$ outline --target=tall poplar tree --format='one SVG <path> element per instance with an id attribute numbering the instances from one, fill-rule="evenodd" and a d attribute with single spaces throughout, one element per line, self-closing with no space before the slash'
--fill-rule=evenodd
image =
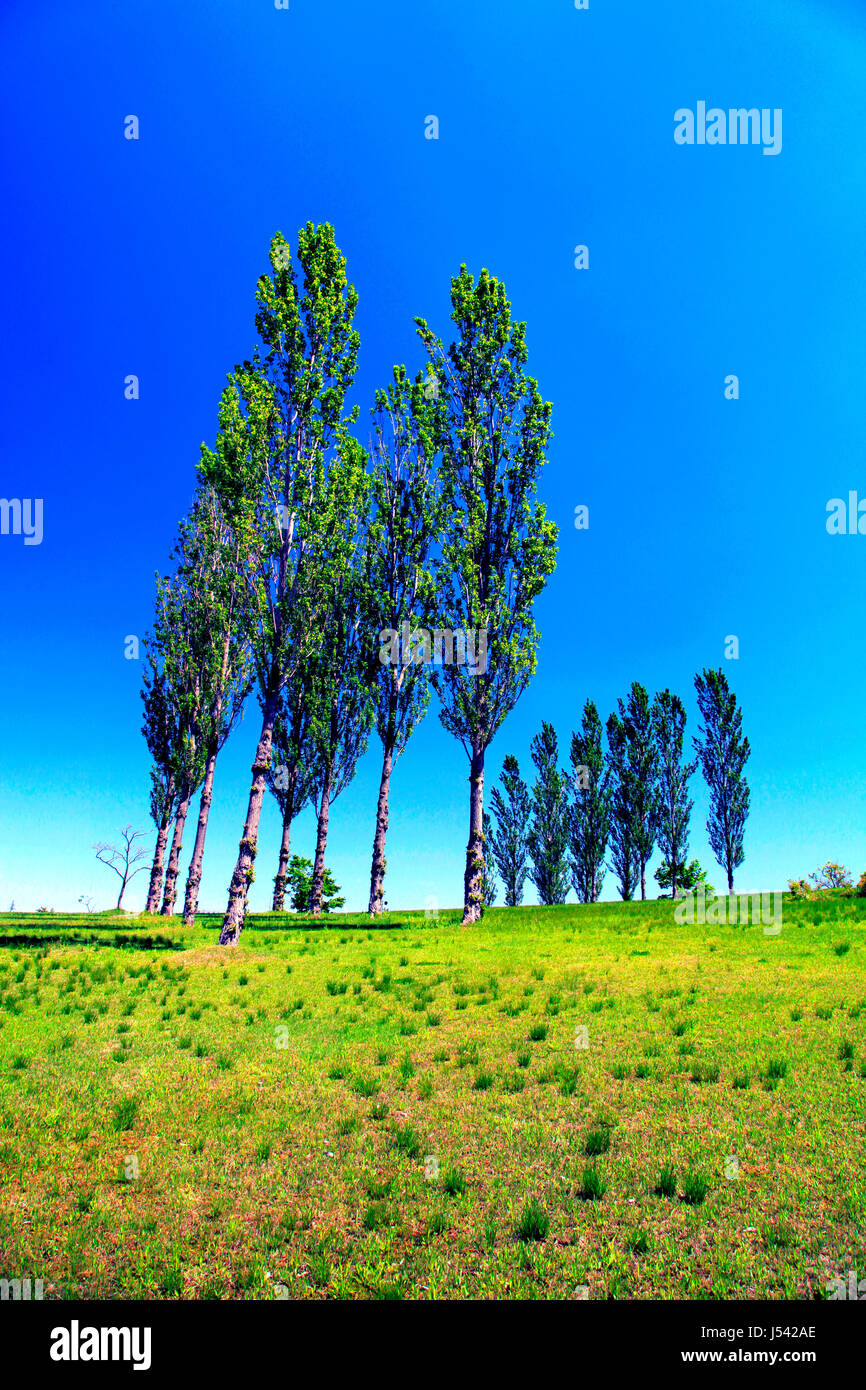
<path id="1" fill-rule="evenodd" d="M 532 793 L 532 811 L 528 841 L 528 850 L 532 866 L 528 875 L 536 887 L 541 906 L 564 904 L 568 891 L 567 851 L 568 847 L 568 806 L 567 775 L 559 768 L 557 735 L 552 725 L 544 721 L 541 732 L 533 738 L 530 755 L 538 773 Z"/>
<path id="2" fill-rule="evenodd" d="M 187 877 L 183 915 L 185 925 L 194 925 L 217 757 L 240 716 L 252 681 L 245 585 L 238 571 L 241 544 L 230 528 L 213 489 L 201 487 L 187 519 L 182 523 L 173 553 L 176 569 L 167 590 L 164 619 L 174 624 L 173 645 L 177 685 L 183 689 L 187 721 L 184 765 L 178 772 L 179 800 L 162 910 L 167 915 L 174 911 L 182 840 L 192 794 L 201 784 L 201 797 L 194 846 Z"/>
<path id="3" fill-rule="evenodd" d="M 620 718 L 624 720 L 628 745 L 628 757 L 633 776 L 632 785 L 633 843 L 639 867 L 641 899 L 646 900 L 646 868 L 654 850 L 659 809 L 658 792 L 658 757 L 654 735 L 651 708 L 647 690 L 635 680 L 631 686 L 625 705 L 619 700 Z"/>
<path id="4" fill-rule="evenodd" d="M 190 797 L 201 780 L 203 759 L 197 742 L 198 682 L 194 650 L 188 629 L 183 584 L 174 577 L 158 578 L 153 628 L 145 637 L 146 662 L 143 680 L 144 734 L 154 761 L 151 773 L 151 813 L 158 829 L 146 909 L 149 914 L 156 913 L 164 878 L 163 914 L 173 906 L 181 839 Z M 176 825 L 167 864 L 165 854 L 171 822 Z"/>
<path id="5" fill-rule="evenodd" d="M 722 670 L 706 669 L 694 679 L 703 724 L 693 741 L 710 794 L 710 805 L 707 827 L 710 844 L 717 861 L 727 874 L 728 893 L 733 892 L 734 871 L 744 863 L 744 830 L 750 807 L 750 790 L 744 774 L 745 765 L 750 755 L 749 739 L 742 734 L 742 712 Z"/>
<path id="6" fill-rule="evenodd" d="M 270 247 L 272 273 L 258 279 L 256 326 L 261 343 L 252 357 L 232 372 L 221 402 L 218 437 L 213 451 L 203 446 L 201 472 L 216 490 L 244 547 L 242 570 L 249 585 L 253 618 L 252 639 L 258 675 L 262 716 L 243 831 L 220 936 L 222 945 L 237 945 L 244 924 L 258 846 L 259 824 L 282 690 L 315 649 L 329 609 L 328 539 L 339 526 L 358 479 L 357 458 L 348 430 L 356 415 L 345 411 L 345 399 L 356 372 L 359 338 L 353 324 L 357 301 L 331 227 L 308 224 L 298 234 L 296 273 L 288 244 L 279 232 Z M 303 620 L 289 622 L 300 607 Z"/>
<path id="7" fill-rule="evenodd" d="M 625 722 L 615 712 L 609 716 L 606 727 L 608 743 L 607 764 L 610 801 L 610 841 L 612 868 L 618 881 L 620 894 L 623 900 L 632 900 L 640 877 L 640 867 L 636 842 L 637 810 L 637 791 L 630 753 L 628 732 Z"/>
<path id="8" fill-rule="evenodd" d="M 569 818 L 570 860 L 572 883 L 578 899 L 582 903 L 596 902 L 600 896 L 605 876 L 604 864 L 610 833 L 610 798 L 603 746 L 603 730 L 597 707 L 591 700 L 587 700 L 583 710 L 580 733 L 572 733 L 571 754 L 574 793 Z"/>
<path id="9" fill-rule="evenodd" d="M 433 464 L 435 449 L 435 403 L 426 395 L 420 380 L 410 384 L 404 367 L 394 367 L 392 384 L 377 394 L 373 415 L 371 501 L 367 563 L 369 612 L 365 619 L 382 643 L 375 673 L 375 724 L 383 749 L 373 846 L 368 910 L 371 915 L 381 913 L 383 907 L 390 786 L 394 763 L 404 749 L 414 729 L 426 713 L 429 700 L 428 668 L 415 658 L 422 653 L 412 650 L 411 637 L 417 627 L 428 628 L 435 619 L 435 589 L 430 568 L 430 555 L 439 522 Z"/>
<path id="10" fill-rule="evenodd" d="M 686 715 L 681 699 L 666 689 L 656 695 L 652 709 L 653 727 L 658 757 L 659 812 L 657 826 L 659 844 L 670 873 L 671 897 L 676 897 L 678 883 L 685 870 L 689 844 L 689 822 L 694 802 L 688 795 L 688 784 L 697 767 L 697 760 L 687 763 L 682 760 Z"/>
<path id="11" fill-rule="evenodd" d="M 149 664 L 145 666 L 142 695 L 144 707 L 143 733 L 152 758 L 150 810 L 157 832 L 145 910 L 151 916 L 158 910 L 165 870 L 165 853 L 170 828 L 177 810 L 178 791 L 175 773 L 175 749 L 178 736 L 178 719 L 169 684 L 164 671 L 158 649 L 145 640 Z"/>
<path id="12" fill-rule="evenodd" d="M 485 633 L 485 663 L 434 666 L 431 678 L 442 702 L 441 718 L 445 728 L 461 741 L 470 763 L 469 831 L 465 862 L 463 923 L 477 922 L 482 911 L 484 761 L 487 747 L 527 686 L 536 667 L 539 635 L 532 618 L 532 606 L 555 567 L 557 531 L 534 496 L 551 432 L 551 405 L 543 401 L 536 382 L 524 372 L 528 356 L 524 324 L 513 322 L 504 286 L 483 269 L 477 283 L 464 265 L 451 285 L 451 317 L 458 335 L 446 350 L 421 318 L 415 321 L 427 352 L 441 410 L 439 439 L 443 505 L 441 560 L 436 569 L 441 627 L 471 633 L 479 645 Z"/>
<path id="13" fill-rule="evenodd" d="M 351 491 L 357 505 L 354 512 L 347 506 L 329 550 L 331 597 L 329 616 L 309 669 L 311 700 L 310 742 L 312 751 L 310 776 L 311 792 L 317 814 L 317 836 L 310 894 L 310 912 L 318 917 L 322 910 L 326 852 L 331 806 L 354 777 L 357 763 L 365 751 L 375 715 L 374 686 L 378 647 L 364 621 L 370 607 L 364 561 L 365 485 L 359 482 Z M 363 457 L 359 452 L 354 462 L 363 470 Z"/>
<path id="14" fill-rule="evenodd" d="M 506 907 L 513 907 L 521 905 L 528 866 L 528 838 L 530 810 L 530 799 L 527 786 L 520 778 L 518 760 L 509 753 L 504 760 L 500 779 L 502 788 L 495 786 L 491 795 L 493 819 L 489 838 L 499 875 L 503 883 Z"/>

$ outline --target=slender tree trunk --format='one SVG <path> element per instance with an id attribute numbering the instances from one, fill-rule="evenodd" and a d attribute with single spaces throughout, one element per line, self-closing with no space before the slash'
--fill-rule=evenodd
<path id="1" fill-rule="evenodd" d="M 183 914 L 183 924 L 190 927 L 194 926 L 201 880 L 204 851 L 208 822 L 212 801 L 217 750 L 212 750 L 208 757 L 200 800 L 199 814 L 193 851 L 187 876 Z"/>
<path id="2" fill-rule="evenodd" d="M 173 799 L 173 790 L 170 786 L 162 816 L 158 829 L 155 851 L 152 865 L 149 888 L 145 912 L 150 915 L 155 914 L 158 907 L 163 878 L 165 850 L 171 818 L 171 810 Z"/>
<path id="3" fill-rule="evenodd" d="M 126 887 L 126 879 L 124 878 L 122 882 L 116 908 L 116 911 L 120 912 L 123 897 Z"/>
<path id="4" fill-rule="evenodd" d="M 370 892 L 368 911 L 371 917 L 381 913 L 383 909 L 384 885 L 386 862 L 385 852 L 387 831 L 389 822 L 389 796 L 390 782 L 393 764 L 393 747 L 386 744 L 383 750 L 383 760 L 377 809 L 372 858 Z"/>
<path id="5" fill-rule="evenodd" d="M 476 747 L 473 751 L 470 775 L 470 825 L 464 879 L 464 908 L 462 925 L 478 922 L 483 914 L 482 893 L 483 851 L 483 805 L 484 749 Z"/>
<path id="6" fill-rule="evenodd" d="M 266 784 L 265 775 L 270 764 L 274 723 L 278 705 L 278 691 L 272 681 L 264 704 L 262 728 L 252 769 L 252 781 L 242 839 L 239 844 L 239 854 L 230 884 L 228 902 L 219 939 L 220 945 L 237 946 L 245 922 L 249 886 L 254 878 L 254 866 L 257 853 L 257 838 Z"/>
<path id="7" fill-rule="evenodd" d="M 176 897 L 180 855 L 182 850 L 182 841 L 192 793 L 191 789 L 186 788 L 178 809 L 170 854 L 166 871 L 164 892 L 161 915 L 173 915 Z"/>
<path id="8" fill-rule="evenodd" d="M 645 863 L 641 863 L 641 875 L 640 879 L 641 889 L 641 900 L 645 902 L 646 896 L 646 888 L 645 873 L 646 867 Z"/>
<path id="9" fill-rule="evenodd" d="M 316 847 L 310 895 L 310 910 L 313 917 L 320 917 L 322 910 L 324 864 L 328 833 L 331 781 L 331 775 L 329 770 L 325 776 L 322 792 L 318 821 Z"/>
<path id="10" fill-rule="evenodd" d="M 272 909 L 275 913 L 285 911 L 285 891 L 290 854 L 290 838 L 297 772 L 297 768 L 293 767 L 289 775 L 283 822 L 277 874 L 275 878 Z"/>

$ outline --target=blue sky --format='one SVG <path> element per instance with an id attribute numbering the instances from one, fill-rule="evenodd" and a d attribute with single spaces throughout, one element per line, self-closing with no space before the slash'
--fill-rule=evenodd
<path id="1" fill-rule="evenodd" d="M 680 5 L 595 0 L 582 12 L 568 0 L 446 0 L 434 5 L 295 0 L 282 12 L 266 0 L 52 4 L 6 0 L 1 21 L 4 221 L 1 496 L 44 499 L 43 543 L 0 535 L 0 906 L 72 908 L 82 892 L 109 906 L 116 882 L 90 849 L 129 822 L 148 830 L 148 756 L 140 731 L 140 663 L 124 660 L 124 636 L 149 628 L 155 568 L 165 568 L 175 529 L 191 501 L 200 441 L 212 441 L 224 374 L 253 347 L 254 286 L 276 228 L 292 239 L 305 220 L 332 221 L 360 296 L 361 364 L 354 393 L 363 413 L 395 362 L 421 366 L 414 315 L 447 334 L 449 280 L 462 263 L 499 275 L 528 331 L 530 367 L 553 406 L 554 438 L 540 493 L 561 528 L 559 567 L 536 612 L 542 639 L 537 677 L 488 752 L 488 786 L 511 750 L 529 772 L 529 743 L 544 717 L 556 725 L 564 755 L 587 696 L 607 715 L 633 679 L 682 694 L 695 732 L 694 671 L 722 663 L 744 709 L 753 804 L 738 889 L 776 889 L 829 858 L 865 869 L 863 720 L 865 536 L 828 536 L 826 503 L 855 489 L 865 499 L 863 242 L 866 25 L 861 7 L 843 0 L 748 0 Z M 385 894 L 392 907 L 459 903 L 467 826 L 468 763 L 432 712 L 395 768 Z M 253 702 L 219 763 L 200 905 L 221 910 L 243 819 L 259 711 Z M 354 909 L 366 905 L 380 757 L 375 742 L 333 812 L 328 860 Z M 783 110 L 783 151 L 769 158 L 757 146 L 677 146 L 673 112 L 698 105 Z M 267 908 L 279 837 L 275 806 L 266 805 L 252 907 Z M 697 778 L 691 852 L 708 865 L 704 792 Z M 294 826 L 295 849 L 312 856 L 314 820 L 307 811 Z M 124 400 L 126 374 L 140 376 L 140 400 Z M 590 506 L 589 531 L 573 528 L 576 505 Z M 123 139 L 126 115 L 139 116 L 140 140 Z M 739 636 L 740 659 L 724 661 L 725 637 Z M 574 269 L 575 245 L 589 246 L 589 270 Z M 725 400 L 724 381 L 739 376 L 740 399 Z M 440 118 L 439 140 L 424 139 L 429 114 Z M 141 875 L 128 902 L 138 907 L 146 885 Z"/>

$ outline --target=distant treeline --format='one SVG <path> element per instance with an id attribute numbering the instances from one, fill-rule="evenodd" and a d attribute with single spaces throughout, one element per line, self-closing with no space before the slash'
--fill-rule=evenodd
<path id="1" fill-rule="evenodd" d="M 743 770 L 751 750 L 742 730 L 742 713 L 722 671 L 707 669 L 694 678 L 702 726 L 693 742 L 697 757 L 691 762 L 684 757 L 686 714 L 681 698 L 666 688 L 651 701 L 645 688 L 636 681 L 603 726 L 595 703 L 586 701 L 579 731 L 571 734 L 570 773 L 560 767 L 556 731 L 546 721 L 530 747 L 537 778 L 530 793 L 513 754 L 505 757 L 500 780 L 491 797 L 492 815 L 486 816 L 485 901 L 494 901 L 497 872 L 503 884 L 506 907 L 521 904 L 526 878 L 534 883 L 541 905 L 563 904 L 571 888 L 583 904 L 599 900 L 609 861 L 622 899 L 646 898 L 646 868 L 657 845 L 664 859 L 656 877 L 660 887 L 676 897 L 678 889 L 691 888 L 694 870 L 687 860 L 693 803 L 688 785 L 699 764 L 709 790 L 708 836 L 713 853 L 726 874 L 729 893 L 733 888 L 734 871 L 744 862 L 744 831 L 751 798 Z"/>

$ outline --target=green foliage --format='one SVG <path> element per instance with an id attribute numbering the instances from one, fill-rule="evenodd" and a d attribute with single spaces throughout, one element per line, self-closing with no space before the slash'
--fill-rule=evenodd
<path id="1" fill-rule="evenodd" d="M 635 773 L 631 760 L 628 730 L 623 720 L 613 712 L 607 720 L 608 752 L 608 773 L 610 793 L 611 857 L 613 871 L 617 878 L 621 897 L 625 900 L 631 900 L 639 881 L 640 871 L 635 835 L 637 816 L 637 793 Z"/>
<path id="2" fill-rule="evenodd" d="M 697 761 L 683 762 L 683 747 L 686 718 L 684 706 L 679 697 L 666 689 L 656 695 L 652 709 L 652 722 L 658 757 L 658 803 L 657 832 L 668 880 L 664 885 L 657 871 L 656 877 L 660 887 L 669 889 L 672 897 L 676 896 L 678 887 L 689 888 L 695 886 L 681 879 L 689 844 L 689 821 L 694 802 L 688 795 L 688 784 L 697 767 Z"/>
<path id="3" fill-rule="evenodd" d="M 492 824 L 490 816 L 485 812 L 483 816 L 484 850 L 481 890 L 483 906 L 487 907 L 492 906 L 495 902 L 498 886 L 496 871 L 496 863 L 492 841 Z"/>
<path id="4" fill-rule="evenodd" d="M 440 666 L 433 675 L 443 701 L 442 720 L 447 729 L 472 748 L 486 748 L 535 671 L 538 634 L 531 617 L 532 605 L 555 568 L 556 528 L 534 496 L 550 435 L 551 406 L 543 402 L 536 382 L 524 372 L 528 356 L 525 324 L 514 322 L 503 284 L 483 269 L 477 282 L 464 265 L 451 283 L 451 317 L 458 334 L 447 350 L 421 319 L 416 320 L 436 384 L 443 507 L 442 555 L 437 574 L 442 623 L 452 629 L 487 630 L 487 671 L 478 678 L 463 665 Z"/>
<path id="5" fill-rule="evenodd" d="M 588 699 L 584 706 L 580 733 L 572 733 L 571 756 L 573 779 L 573 802 L 569 817 L 569 835 L 571 880 L 579 902 L 585 903 L 598 901 L 606 874 L 604 863 L 610 831 L 610 804 L 609 777 L 605 765 L 601 722 L 596 705 Z"/>
<path id="6" fill-rule="evenodd" d="M 622 899 L 630 899 L 640 882 L 641 898 L 645 898 L 645 869 L 654 848 L 659 809 L 658 770 L 659 757 L 655 741 L 652 716 L 647 691 L 637 682 L 633 682 L 626 701 L 618 700 L 618 714 L 612 714 L 608 721 L 610 808 L 613 868 L 618 878 Z"/>
<path id="7" fill-rule="evenodd" d="M 435 401 L 427 398 L 420 376 L 410 383 L 405 367 L 394 367 L 391 385 L 376 394 L 371 445 L 371 507 L 365 563 L 367 582 L 365 622 L 390 649 L 381 651 L 375 670 L 377 688 L 376 727 L 384 748 L 396 757 L 403 751 L 413 730 L 425 713 L 429 699 L 428 668 L 422 660 L 423 650 L 416 642 L 399 660 L 396 638 L 402 638 L 407 623 L 409 633 L 435 626 L 437 613 L 435 585 L 431 568 L 431 554 L 440 523 L 435 469 L 437 410 Z"/>
<path id="8" fill-rule="evenodd" d="M 707 898 L 715 897 L 715 890 L 697 859 L 694 859 L 687 864 L 679 863 L 674 874 L 669 863 L 665 860 L 654 875 L 661 891 L 672 890 L 675 882 L 677 895 L 692 892 L 702 884 Z"/>
<path id="9" fill-rule="evenodd" d="M 538 775 L 532 793 L 532 813 L 527 844 L 532 866 L 528 875 L 536 887 L 540 903 L 545 906 L 564 903 L 568 892 L 568 874 L 566 856 L 568 844 L 568 818 L 567 775 L 558 767 L 558 745 L 556 732 L 552 725 L 544 721 L 541 732 L 532 740 L 531 755 Z"/>
<path id="10" fill-rule="evenodd" d="M 309 910 L 312 885 L 312 861 L 296 854 L 291 857 L 287 874 L 287 884 L 289 888 L 292 907 L 295 912 L 305 912 Z M 330 870 L 326 868 L 324 872 L 323 883 L 322 912 L 336 911 L 344 905 L 346 899 L 340 895 L 340 888 L 336 883 Z"/>
<path id="11" fill-rule="evenodd" d="M 707 829 L 710 845 L 719 864 L 726 871 L 728 891 L 733 891 L 734 870 L 744 863 L 744 829 L 750 806 L 750 791 L 744 775 L 745 765 L 750 755 L 749 739 L 742 735 L 742 712 L 722 670 L 706 669 L 694 679 L 703 723 L 698 737 L 693 740 L 710 794 L 710 806 Z"/>
<path id="12" fill-rule="evenodd" d="M 490 844 L 499 875 L 503 882 L 506 907 L 514 907 L 522 904 L 524 883 L 527 874 L 528 832 L 530 809 L 530 799 L 527 787 L 520 777 L 517 759 L 509 753 L 504 759 L 501 777 L 502 791 L 495 786 L 491 795 L 492 816 L 495 820 L 487 834 L 486 844 Z"/>
<path id="13" fill-rule="evenodd" d="M 471 635 L 475 642 L 476 664 L 443 664 L 432 668 L 431 678 L 441 700 L 441 723 L 461 742 L 471 761 L 470 827 L 464 883 L 464 921 L 477 920 L 483 908 L 480 883 L 483 870 L 481 796 L 484 752 L 535 672 L 539 636 L 532 617 L 533 605 L 555 567 L 557 528 L 534 498 L 550 435 L 551 406 L 543 401 L 536 382 L 526 374 L 525 324 L 514 322 L 503 284 L 482 270 L 477 283 L 464 265 L 451 285 L 451 316 L 457 336 L 446 350 L 421 318 L 415 321 L 429 358 L 428 380 L 433 383 L 442 486 L 441 548 L 436 577 L 441 627 Z"/>

